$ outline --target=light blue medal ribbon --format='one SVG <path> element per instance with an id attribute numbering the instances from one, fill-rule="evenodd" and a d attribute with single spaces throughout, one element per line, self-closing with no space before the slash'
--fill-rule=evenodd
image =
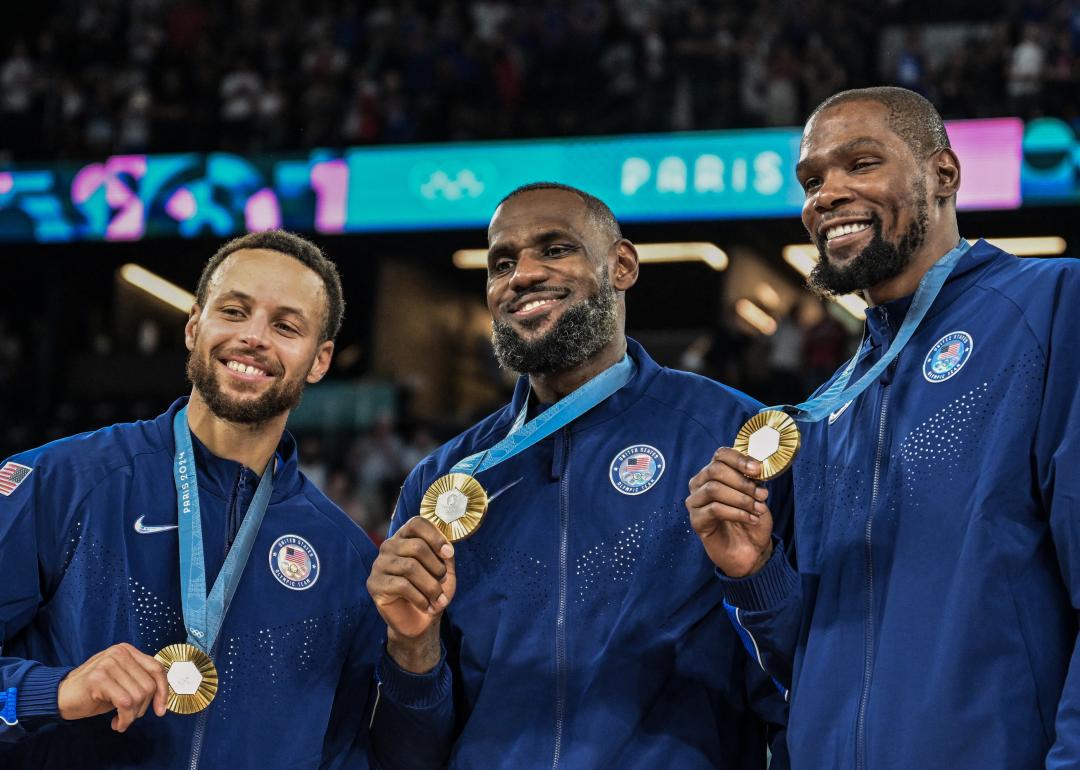
<path id="1" fill-rule="evenodd" d="M 273 458 L 268 462 L 233 544 L 208 595 L 206 589 L 206 575 L 200 509 L 194 454 L 185 406 L 176 415 L 172 424 L 175 442 L 174 474 L 178 505 L 179 545 L 183 614 L 189 642 L 209 655 L 213 649 L 268 506 L 273 490 L 272 472 Z"/>
<path id="2" fill-rule="evenodd" d="M 900 329 L 884 355 L 852 385 L 847 387 L 859 359 L 858 351 L 831 386 L 818 396 L 796 405 L 783 405 L 767 407 L 759 411 L 782 411 L 790 415 L 795 421 L 811 423 L 818 422 L 833 412 L 837 406 L 853 400 L 871 385 L 899 355 L 912 337 L 960 259 L 970 250 L 971 244 L 962 238 L 959 244 L 935 263 L 921 279 Z"/>
<path id="3" fill-rule="evenodd" d="M 620 361 L 602 372 L 551 406 L 532 420 L 526 422 L 528 403 L 527 398 L 507 436 L 491 448 L 466 457 L 453 466 L 449 473 L 463 473 L 471 476 L 495 466 L 532 446 L 579 417 L 618 391 L 634 376 L 637 366 L 627 354 Z"/>

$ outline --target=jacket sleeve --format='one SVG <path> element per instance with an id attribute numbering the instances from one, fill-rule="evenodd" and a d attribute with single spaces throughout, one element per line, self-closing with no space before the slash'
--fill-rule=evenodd
<path id="1" fill-rule="evenodd" d="M 444 767 L 451 750 L 455 731 L 455 713 L 452 689 L 452 676 L 445 649 L 436 668 L 426 674 L 414 674 L 401 669 L 386 652 L 384 643 L 375 673 L 377 692 L 370 728 L 373 751 L 377 766 L 391 770 L 421 770 Z M 422 464 L 411 473 L 402 489 L 390 527 L 391 537 L 419 508 Z"/>
<path id="2" fill-rule="evenodd" d="M 770 492 L 774 521 L 773 554 L 762 570 L 747 578 L 731 579 L 718 570 L 716 574 L 725 587 L 725 609 L 747 651 L 762 669 L 771 676 L 786 701 L 791 684 L 793 663 L 803 615 L 803 603 L 799 577 L 793 565 L 794 551 L 785 548 L 785 542 L 792 542 L 794 504 L 790 472 L 773 482 Z"/>
<path id="3" fill-rule="evenodd" d="M 1080 278 L 1074 270 L 1063 278 L 1061 292 L 1054 299 L 1052 325 L 1044 343 L 1046 360 L 1042 406 L 1034 442 L 1034 465 L 1042 509 L 1047 512 L 1060 570 L 1074 610 L 1080 611 L 1080 475 L 1076 472 L 1080 463 L 1080 358 L 1077 346 L 1080 339 Z M 1046 768 L 1074 768 L 1080 766 L 1080 640 L 1076 640 L 1056 715 L 1055 742 L 1047 758 Z"/>
<path id="4" fill-rule="evenodd" d="M 64 518 L 48 508 L 52 501 L 61 506 L 71 499 L 66 495 L 45 496 L 49 485 L 44 481 L 45 470 L 35 466 L 35 454 L 26 454 L 0 464 L 9 482 L 0 491 L 0 561 L 4 566 L 4 579 L 0 593 L 0 655 L 16 635 L 31 623 L 45 598 L 41 580 L 50 565 L 41 564 L 41 554 L 53 552 L 47 545 L 61 534 Z M 0 742 L 19 741 L 35 728 L 58 719 L 57 694 L 59 683 L 72 668 L 47 666 L 37 661 L 3 655 L 0 659 Z M 11 479 L 18 480 L 13 490 Z"/>

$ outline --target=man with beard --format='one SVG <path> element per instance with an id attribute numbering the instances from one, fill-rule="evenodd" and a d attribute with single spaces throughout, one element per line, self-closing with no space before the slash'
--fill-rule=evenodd
<path id="1" fill-rule="evenodd" d="M 868 300 L 867 333 L 853 361 L 826 384 L 849 383 L 838 394 L 801 407 L 828 420 L 800 423 L 803 446 L 795 463 L 797 574 L 773 533 L 769 504 L 752 499 L 760 464 L 726 447 L 691 482 L 687 504 L 694 527 L 721 573 L 729 606 L 761 665 L 790 690 L 789 750 L 794 768 L 846 767 L 905 770 L 924 767 L 1018 770 L 1080 767 L 1080 665 L 1077 654 L 1077 610 L 1080 606 L 1080 402 L 1076 333 L 1080 325 L 1080 267 L 1072 260 L 1020 260 L 980 240 L 972 246 L 960 239 L 955 212 L 961 171 L 938 112 L 924 98 L 899 88 L 846 91 L 825 101 L 805 124 L 797 173 L 806 193 L 802 219 L 821 255 L 810 284 L 827 295 L 858 291 Z"/>
<path id="2" fill-rule="evenodd" d="M 305 386 L 323 379 L 345 308 L 337 270 L 312 243 L 279 230 L 245 236 L 226 244 L 206 265 L 185 331 L 192 393 L 155 420 L 115 426 L 61 440 L 14 457 L 0 468 L 0 558 L 6 575 L 0 598 L 2 712 L 0 766 L 36 768 L 296 767 L 368 765 L 367 707 L 384 627 L 361 583 L 377 553 L 365 534 L 298 472 L 295 442 L 283 429 Z"/>
<path id="3" fill-rule="evenodd" d="M 759 406 L 746 396 L 695 375 L 663 369 L 625 333 L 625 294 L 638 279 L 638 258 L 607 206 L 591 195 L 559 184 L 539 183 L 516 189 L 502 201 L 489 225 L 487 302 L 494 321 L 493 343 L 501 365 L 522 374 L 511 403 L 443 446 L 414 469 L 401 491 L 389 539 L 383 544 L 367 585 L 388 626 L 387 653 L 378 666 L 382 703 L 407 698 L 442 705 L 448 757 L 434 736 L 415 732 L 413 747 L 425 747 L 429 765 L 456 768 L 765 768 L 767 736 L 781 733 L 785 708 L 780 691 L 742 653 L 737 636 L 719 611 L 724 594 L 682 513 L 685 479 Z M 475 534 L 453 543 L 419 513 L 434 494 L 436 523 L 459 524 L 454 495 L 484 487 L 489 505 Z M 459 474 L 460 487 L 441 487 L 448 473 Z M 774 768 L 784 761 L 774 750 Z"/>

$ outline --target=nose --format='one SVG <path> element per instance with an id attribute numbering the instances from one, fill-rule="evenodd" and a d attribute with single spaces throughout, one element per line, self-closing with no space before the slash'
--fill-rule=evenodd
<path id="1" fill-rule="evenodd" d="M 240 330 L 239 340 L 245 345 L 252 348 L 266 348 L 269 331 L 269 319 L 264 315 L 260 313 L 253 313 L 245 322 Z"/>
<path id="2" fill-rule="evenodd" d="M 547 271 L 542 261 L 529 251 L 524 251 L 519 256 L 509 280 L 509 287 L 515 291 L 519 291 L 542 282 L 547 279 Z"/>
<path id="3" fill-rule="evenodd" d="M 844 183 L 841 174 L 836 172 L 830 172 L 825 174 L 819 187 L 814 196 L 814 208 L 820 212 L 824 212 L 851 201 L 853 195 Z"/>

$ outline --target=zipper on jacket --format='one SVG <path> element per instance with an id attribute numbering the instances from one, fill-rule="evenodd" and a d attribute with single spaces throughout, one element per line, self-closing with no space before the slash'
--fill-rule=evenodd
<path id="1" fill-rule="evenodd" d="M 882 399 L 880 408 L 872 485 L 872 493 L 864 535 L 864 556 L 866 568 L 866 586 L 864 606 L 864 634 L 865 646 L 863 680 L 858 709 L 856 737 L 856 770 L 866 770 L 866 715 L 872 675 L 874 641 L 875 637 L 874 620 L 874 598 L 872 544 L 872 525 L 880 490 L 881 471 L 886 433 L 890 388 L 892 375 L 898 363 L 897 358 L 889 367 L 886 373 L 888 379 L 883 385 Z"/>
<path id="2" fill-rule="evenodd" d="M 570 433 L 568 429 L 563 429 L 561 438 L 564 443 L 564 450 L 560 481 L 559 506 L 560 510 L 559 571 L 559 592 L 555 634 L 556 654 L 556 694 L 553 763 L 552 768 L 556 770 L 560 763 L 565 712 L 566 682 L 566 615 L 568 584 L 568 546 L 569 502 L 568 498 L 569 472 Z"/>
<path id="3" fill-rule="evenodd" d="M 189 766 L 189 770 L 198 770 L 206 725 L 208 716 L 209 708 L 204 708 L 198 715 L 197 720 L 192 739 L 192 748 Z"/>

